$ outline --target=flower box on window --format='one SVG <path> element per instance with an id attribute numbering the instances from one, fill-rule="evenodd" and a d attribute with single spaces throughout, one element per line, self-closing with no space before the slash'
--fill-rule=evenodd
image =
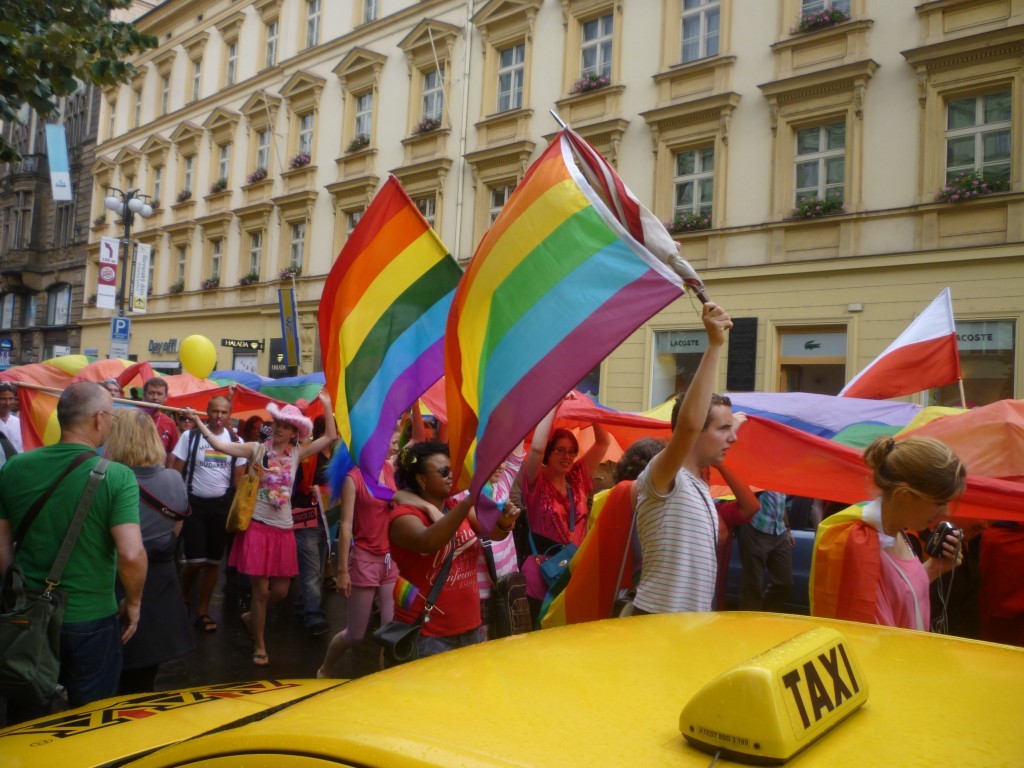
<path id="1" fill-rule="evenodd" d="M 219 287 L 220 281 L 219 275 L 205 279 L 201 282 L 201 286 L 202 290 L 209 290 L 214 289 Z"/>
<path id="2" fill-rule="evenodd" d="M 288 280 L 301 275 L 302 273 L 302 268 L 298 265 L 290 265 L 281 270 L 279 277 L 280 280 Z"/>
<path id="3" fill-rule="evenodd" d="M 210 188 L 210 193 L 214 194 L 222 192 L 226 190 L 228 186 L 228 182 L 227 178 L 222 177 L 212 184 Z"/>
<path id="4" fill-rule="evenodd" d="M 590 73 L 575 81 L 571 89 L 571 93 L 576 94 L 585 93 L 608 86 L 611 82 L 610 77 L 606 75 L 595 73 Z"/>
<path id="5" fill-rule="evenodd" d="M 802 15 L 792 33 L 810 32 L 831 27 L 850 20 L 851 16 L 847 11 L 837 8 L 829 8 L 815 12 Z"/>
<path id="6" fill-rule="evenodd" d="M 424 116 L 413 128 L 413 135 L 419 135 L 431 132 L 441 127 L 441 117 Z"/>
<path id="7" fill-rule="evenodd" d="M 703 230 L 711 228 L 712 222 L 710 213 L 686 213 L 684 214 L 678 214 L 669 222 L 665 222 L 666 229 L 671 233 L 683 233 Z"/>
<path id="8" fill-rule="evenodd" d="M 803 200 L 797 203 L 793 210 L 790 218 L 795 219 L 809 219 L 841 213 L 845 213 L 845 206 L 842 200 L 838 199 L 830 199 L 822 200 L 816 197 L 812 197 Z"/>
<path id="9" fill-rule="evenodd" d="M 184 292 L 184 282 L 180 281 L 169 286 L 168 291 L 171 294 L 178 294 Z"/>
<path id="10" fill-rule="evenodd" d="M 191 199 L 192 195 L 192 191 L 189 189 L 182 189 L 177 196 L 177 202 L 182 203 L 187 201 Z"/>
<path id="11" fill-rule="evenodd" d="M 259 281 L 259 274 L 254 271 L 248 273 L 241 278 L 240 277 L 239 284 L 241 286 L 247 286 L 255 284 Z"/>
<path id="12" fill-rule="evenodd" d="M 267 178 L 268 172 L 266 168 L 262 166 L 259 166 L 252 172 L 247 175 L 247 184 L 254 184 Z"/>
<path id="13" fill-rule="evenodd" d="M 93 225 L 98 226 L 102 225 L 106 223 L 106 214 L 100 214 L 93 219 Z"/>
<path id="14" fill-rule="evenodd" d="M 370 137 L 366 134 L 358 134 L 352 139 L 347 148 L 347 152 L 356 152 L 369 146 L 370 142 Z"/>
<path id="15" fill-rule="evenodd" d="M 292 157 L 289 164 L 291 169 L 295 169 L 303 167 L 307 165 L 311 162 L 311 157 L 309 153 L 301 152 Z"/>
<path id="16" fill-rule="evenodd" d="M 86 306 L 95 306 L 97 302 L 97 294 L 91 294 L 86 301 Z"/>
<path id="17" fill-rule="evenodd" d="M 1009 190 L 1009 185 L 1006 181 L 997 179 L 986 179 L 983 175 L 976 172 L 969 172 L 960 174 L 947 181 L 945 185 L 936 195 L 936 202 L 961 202 L 973 199 L 997 192 Z"/>

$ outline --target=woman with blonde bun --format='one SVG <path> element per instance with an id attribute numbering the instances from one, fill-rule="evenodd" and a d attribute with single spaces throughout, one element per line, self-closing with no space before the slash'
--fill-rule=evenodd
<path id="1" fill-rule="evenodd" d="M 889 437 L 879 437 L 862 454 L 880 494 L 872 501 L 860 503 L 822 521 L 817 532 L 811 572 L 811 613 L 815 616 L 851 620 L 927 631 L 930 627 L 929 583 L 960 564 L 962 557 L 958 531 L 945 536 L 942 557 L 920 560 L 911 547 L 905 530 L 923 530 L 948 513 L 948 504 L 965 489 L 967 471 L 958 456 L 940 441 L 925 437 L 910 437 L 898 442 Z"/>

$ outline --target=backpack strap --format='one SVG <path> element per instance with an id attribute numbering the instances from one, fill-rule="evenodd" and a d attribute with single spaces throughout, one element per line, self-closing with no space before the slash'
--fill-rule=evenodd
<path id="1" fill-rule="evenodd" d="M 102 457 L 90 472 L 89 479 L 77 506 L 75 515 L 65 536 L 56 559 L 46 578 L 46 589 L 44 594 L 47 594 L 59 585 L 63 571 L 71 555 L 86 518 L 93 500 L 100 484 L 103 480 L 110 462 Z"/>
<path id="2" fill-rule="evenodd" d="M 35 520 L 42 508 L 55 490 L 69 473 L 87 460 L 96 456 L 95 452 L 88 450 L 83 450 L 79 455 L 75 457 L 53 483 L 35 502 L 20 524 L 15 534 L 14 545 L 16 549 L 24 539 L 29 528 Z"/>
<path id="3" fill-rule="evenodd" d="M 197 427 L 190 430 L 189 447 L 187 455 L 185 473 L 187 495 L 191 496 L 193 487 L 194 470 L 199 441 L 201 433 Z"/>

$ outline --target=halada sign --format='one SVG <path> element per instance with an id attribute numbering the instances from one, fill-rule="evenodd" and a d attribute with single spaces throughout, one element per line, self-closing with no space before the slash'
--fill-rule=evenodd
<path id="1" fill-rule="evenodd" d="M 221 346 L 233 348 L 260 351 L 264 351 L 264 342 L 261 340 L 221 339 Z"/>

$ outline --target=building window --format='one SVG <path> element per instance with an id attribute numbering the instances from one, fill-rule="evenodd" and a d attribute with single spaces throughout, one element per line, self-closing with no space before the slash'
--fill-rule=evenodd
<path id="1" fill-rule="evenodd" d="M 226 86 L 231 86 L 236 82 L 237 70 L 237 42 L 232 42 L 227 45 L 226 52 L 226 75 L 225 82 Z"/>
<path id="2" fill-rule="evenodd" d="M 423 73 L 423 101 L 422 118 L 427 119 L 440 120 L 443 112 L 443 103 L 444 93 L 443 89 L 444 69 L 440 68 Z"/>
<path id="3" fill-rule="evenodd" d="M 675 157 L 674 200 L 674 216 L 680 216 L 691 214 L 711 215 L 712 208 L 714 177 L 714 147 L 678 152 Z"/>
<path id="4" fill-rule="evenodd" d="M 796 205 L 807 199 L 835 200 L 842 201 L 844 197 L 845 169 L 845 143 L 846 129 L 844 121 L 800 130 L 796 132 L 795 195 Z"/>
<path id="5" fill-rule="evenodd" d="M 489 224 L 493 224 L 504 206 L 510 198 L 515 188 L 515 184 L 506 184 L 498 186 L 491 187 L 491 194 L 489 214 Z"/>
<path id="6" fill-rule="evenodd" d="M 37 304 L 35 295 L 28 294 L 22 296 L 22 327 L 29 328 L 36 326 L 37 322 Z"/>
<path id="7" fill-rule="evenodd" d="M 277 50 L 279 26 L 279 22 L 275 19 L 266 24 L 265 31 L 265 37 L 266 41 L 265 48 L 265 53 L 264 68 L 269 68 L 275 66 L 277 62 Z"/>
<path id="8" fill-rule="evenodd" d="M 965 173 L 977 173 L 987 180 L 1010 181 L 1011 156 L 1011 134 L 1012 102 L 1010 90 L 947 101 L 946 156 L 946 179 Z"/>
<path id="9" fill-rule="evenodd" d="M 16 250 L 30 248 L 32 243 L 33 207 L 33 198 L 31 193 L 26 191 L 18 191 L 16 195 L 14 207 L 8 209 L 11 220 L 11 228 L 8 234 L 9 238 L 9 247 Z"/>
<path id="10" fill-rule="evenodd" d="M 417 199 L 415 202 L 416 206 L 431 227 L 432 229 L 435 225 L 436 213 L 436 196 L 430 196 Z"/>
<path id="11" fill-rule="evenodd" d="M 367 23 L 376 20 L 378 13 L 378 0 L 364 0 L 363 11 L 363 23 Z"/>
<path id="12" fill-rule="evenodd" d="M 321 0 L 307 0 L 306 42 L 306 48 L 317 46 L 319 42 L 321 11 Z"/>
<path id="13" fill-rule="evenodd" d="M 346 234 L 350 235 L 362 217 L 364 212 L 362 209 L 348 212 L 346 224 Z"/>
<path id="14" fill-rule="evenodd" d="M 688 62 L 718 54 L 720 38 L 720 0 L 683 0 L 681 62 Z"/>
<path id="15" fill-rule="evenodd" d="M 228 143 L 219 146 L 218 154 L 217 179 L 229 179 L 230 175 L 230 163 L 232 144 Z"/>
<path id="16" fill-rule="evenodd" d="M 368 141 L 370 137 L 372 125 L 373 92 L 371 91 L 355 97 L 356 107 L 354 134 L 356 138 L 363 137 Z"/>
<path id="17" fill-rule="evenodd" d="M 257 132 L 256 167 L 265 169 L 269 169 L 269 158 L 271 133 L 269 127 Z"/>
<path id="18" fill-rule="evenodd" d="M 116 101 L 112 100 L 108 102 L 108 133 L 107 131 L 108 138 L 113 138 L 115 133 L 116 121 Z"/>
<path id="19" fill-rule="evenodd" d="M 183 245 L 179 245 L 177 248 L 176 284 L 184 285 L 185 280 L 187 256 L 187 247 Z"/>
<path id="20" fill-rule="evenodd" d="M 8 329 L 12 328 L 13 324 L 15 297 L 14 293 L 4 293 L 0 299 L 0 329 Z"/>
<path id="21" fill-rule="evenodd" d="M 297 148 L 298 152 L 312 156 L 314 128 L 314 114 L 310 112 L 298 118 L 298 139 Z"/>
<path id="22" fill-rule="evenodd" d="M 780 331 L 779 392 L 801 392 L 836 396 L 846 383 L 847 330 L 831 326 L 820 328 L 805 328 Z"/>
<path id="23" fill-rule="evenodd" d="M 502 112 L 521 108 L 523 99 L 523 92 L 525 68 L 525 44 L 518 44 L 500 51 L 499 56 L 498 79 L 498 112 Z"/>
<path id="24" fill-rule="evenodd" d="M 61 284 L 49 288 L 47 296 L 47 315 L 46 324 L 52 326 L 60 326 L 67 325 L 70 320 L 71 298 L 71 285 Z"/>
<path id="25" fill-rule="evenodd" d="M 152 291 L 154 286 L 155 266 L 154 260 L 151 252 L 151 256 L 148 261 L 147 274 L 147 290 Z"/>
<path id="26" fill-rule="evenodd" d="M 188 155 L 184 159 L 182 182 L 182 191 L 193 191 L 193 184 L 195 160 L 195 155 Z"/>
<path id="27" fill-rule="evenodd" d="M 169 75 L 164 75 L 161 80 L 161 115 L 166 115 L 169 110 L 170 79 Z"/>
<path id="28" fill-rule="evenodd" d="M 191 100 L 195 101 L 200 98 L 201 88 L 201 82 L 202 64 L 201 59 L 192 60 L 192 93 Z"/>
<path id="29" fill-rule="evenodd" d="M 306 222 L 300 222 L 291 225 L 290 249 L 289 266 L 294 267 L 302 267 L 303 263 L 306 229 Z"/>
<path id="30" fill-rule="evenodd" d="M 582 60 L 581 77 L 598 77 L 602 76 L 610 78 L 611 74 L 613 27 L 613 14 L 603 16 L 583 23 L 583 41 L 581 49 Z"/>
<path id="31" fill-rule="evenodd" d="M 809 15 L 826 10 L 840 10 L 850 16 L 850 0 L 802 0 L 802 6 L 801 11 L 803 16 Z"/>
<path id="32" fill-rule="evenodd" d="M 133 127 L 137 128 L 141 125 L 142 103 L 142 92 L 140 88 L 133 91 L 134 100 L 134 104 Z"/>
<path id="33" fill-rule="evenodd" d="M 55 209 L 54 246 L 63 247 L 68 245 L 73 241 L 73 237 L 75 214 L 75 204 L 73 201 L 65 203 L 56 203 Z"/>
<path id="34" fill-rule="evenodd" d="M 1015 388 L 1015 351 L 1016 325 L 1014 320 L 987 320 L 983 321 L 955 321 L 965 398 L 968 408 L 991 404 L 1004 399 L 1012 399 Z M 961 403 L 958 385 L 952 385 L 930 391 L 928 404 L 955 407 L 959 407 Z"/>
<path id="35" fill-rule="evenodd" d="M 652 407 L 665 402 L 676 395 L 686 391 L 696 373 L 707 344 L 707 332 L 702 330 L 674 330 L 654 331 L 654 352 L 652 356 L 651 393 L 650 403 Z"/>
<path id="36" fill-rule="evenodd" d="M 262 232 L 252 232 L 249 236 L 249 249 L 248 270 L 249 274 L 259 275 L 261 270 L 263 237 Z"/>
<path id="37" fill-rule="evenodd" d="M 162 194 L 163 170 L 163 166 L 159 166 L 153 168 L 152 198 L 154 203 L 156 204 L 160 202 Z"/>
<path id="38" fill-rule="evenodd" d="M 216 279 L 220 279 L 221 269 L 221 263 L 223 240 L 218 238 L 211 241 L 210 277 Z"/>

